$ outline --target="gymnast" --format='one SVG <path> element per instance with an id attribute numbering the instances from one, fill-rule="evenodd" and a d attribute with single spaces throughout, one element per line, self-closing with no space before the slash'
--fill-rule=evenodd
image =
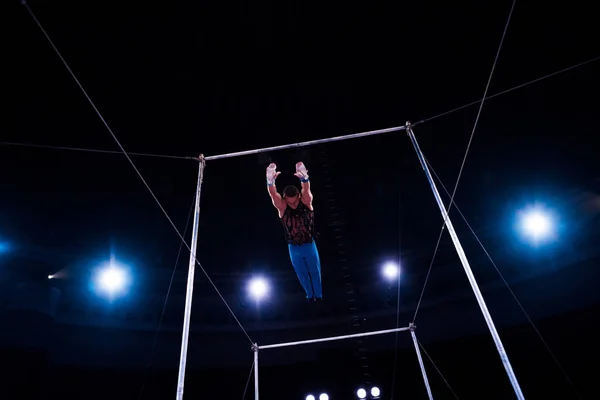
<path id="1" fill-rule="evenodd" d="M 309 301 L 313 302 L 322 301 L 321 269 L 319 256 L 314 239 L 314 211 L 312 203 L 313 197 L 311 192 L 308 172 L 303 162 L 297 162 L 295 175 L 300 179 L 302 189 L 300 193 L 295 185 L 286 186 L 283 192 L 283 197 L 279 194 L 275 185 L 275 180 L 281 174 L 277 170 L 276 164 L 272 163 L 267 167 L 266 174 L 268 192 L 282 222 L 292 264 Z"/>

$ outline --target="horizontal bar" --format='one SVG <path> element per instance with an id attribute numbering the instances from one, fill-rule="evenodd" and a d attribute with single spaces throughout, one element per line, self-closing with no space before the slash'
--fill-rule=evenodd
<path id="1" fill-rule="evenodd" d="M 405 126 L 399 126 L 390 128 L 371 131 L 347 135 L 309 141 L 291 144 L 258 149 L 225 154 L 213 156 L 209 156 L 204 158 L 206 161 L 222 159 L 248 155 L 263 153 L 267 152 L 287 149 L 301 147 L 331 142 L 364 137 L 385 133 L 405 130 Z"/>
<path id="2" fill-rule="evenodd" d="M 314 343 L 334 341 L 355 338 L 385 334 L 410 330 L 410 327 L 404 327 L 402 328 L 391 329 L 376 331 L 354 334 L 316 339 L 275 344 L 262 346 L 258 346 L 259 350 L 270 349 L 274 348 L 285 347 L 308 344 Z"/>

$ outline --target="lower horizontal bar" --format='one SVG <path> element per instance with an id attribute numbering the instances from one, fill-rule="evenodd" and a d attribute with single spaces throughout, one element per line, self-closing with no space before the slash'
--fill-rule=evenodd
<path id="1" fill-rule="evenodd" d="M 252 150 L 231 153 L 213 156 L 203 157 L 206 161 L 222 159 L 248 155 L 263 153 L 267 152 L 287 149 L 291 148 L 302 147 L 319 144 L 369 136 L 385 133 L 405 130 L 405 126 L 401 126 L 399 127 L 395 127 L 371 131 L 335 137 L 325 139 L 321 139 L 297 143 L 277 146 Z"/>
<path id="2" fill-rule="evenodd" d="M 401 328 L 392 329 L 376 331 L 354 334 L 316 339 L 275 344 L 262 346 L 258 346 L 258 350 L 270 349 L 274 348 L 285 347 L 308 344 L 314 343 L 334 341 L 362 337 L 370 336 L 379 335 L 410 330 L 410 326 Z"/>

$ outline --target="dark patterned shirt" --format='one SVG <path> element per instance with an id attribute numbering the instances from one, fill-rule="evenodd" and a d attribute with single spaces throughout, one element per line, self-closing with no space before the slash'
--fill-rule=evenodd
<path id="1" fill-rule="evenodd" d="M 287 242 L 294 245 L 300 245 L 313 242 L 314 232 L 314 211 L 310 210 L 301 200 L 295 210 L 288 205 L 280 221 L 282 221 Z"/>

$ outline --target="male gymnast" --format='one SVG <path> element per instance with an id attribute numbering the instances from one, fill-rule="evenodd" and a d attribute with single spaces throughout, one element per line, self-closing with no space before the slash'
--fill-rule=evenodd
<path id="1" fill-rule="evenodd" d="M 283 191 L 283 196 L 279 194 L 275 185 L 276 178 L 282 173 L 277 171 L 276 164 L 272 163 L 267 167 L 266 174 L 268 192 L 282 222 L 292 264 L 309 301 L 314 302 L 322 300 L 321 266 L 318 252 L 314 239 L 314 221 L 313 196 L 310 189 L 310 183 L 307 169 L 302 162 L 297 162 L 295 176 L 299 178 L 301 183 L 301 192 L 295 185 L 286 186 Z"/>

